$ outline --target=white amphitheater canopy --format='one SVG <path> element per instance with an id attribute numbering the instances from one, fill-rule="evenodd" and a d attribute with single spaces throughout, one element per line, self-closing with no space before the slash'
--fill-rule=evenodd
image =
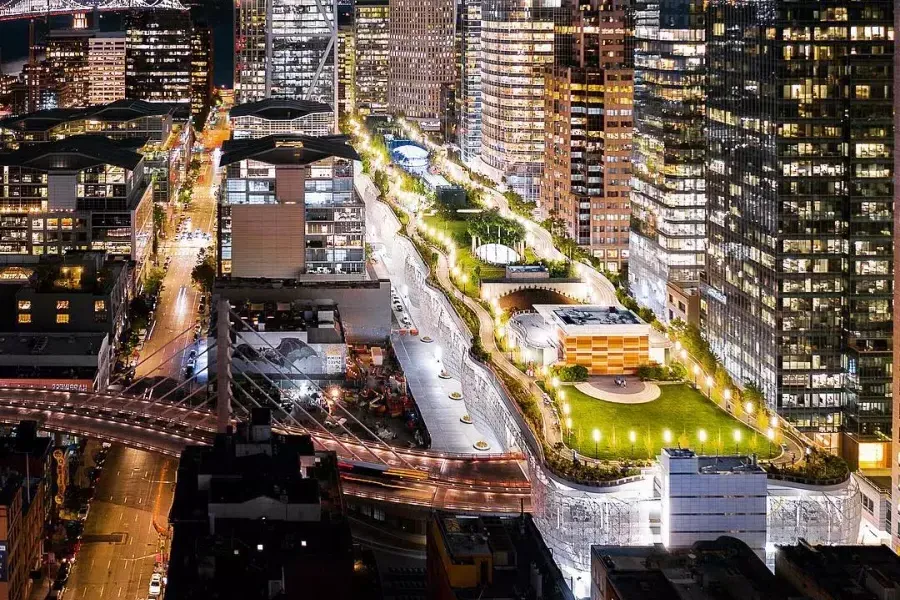
<path id="1" fill-rule="evenodd" d="M 490 243 L 479 246 L 475 251 L 476 256 L 482 260 L 489 263 L 499 265 L 506 265 L 518 262 L 520 258 L 519 254 L 511 248 L 502 244 Z"/>

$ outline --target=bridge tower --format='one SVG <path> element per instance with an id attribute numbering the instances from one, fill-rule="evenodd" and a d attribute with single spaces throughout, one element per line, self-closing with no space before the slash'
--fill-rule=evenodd
<path id="1" fill-rule="evenodd" d="M 216 362 L 217 412 L 217 431 L 221 433 L 226 432 L 230 419 L 232 396 L 232 382 L 231 363 L 233 351 L 231 341 L 230 302 L 224 298 L 220 298 L 217 308 L 216 336 L 217 356 Z"/>

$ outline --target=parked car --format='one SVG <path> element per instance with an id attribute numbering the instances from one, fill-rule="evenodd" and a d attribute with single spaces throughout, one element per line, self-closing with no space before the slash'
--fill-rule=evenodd
<path id="1" fill-rule="evenodd" d="M 149 593 L 151 597 L 160 597 L 162 590 L 162 577 L 160 573 L 154 573 L 151 577 L 149 588 Z"/>

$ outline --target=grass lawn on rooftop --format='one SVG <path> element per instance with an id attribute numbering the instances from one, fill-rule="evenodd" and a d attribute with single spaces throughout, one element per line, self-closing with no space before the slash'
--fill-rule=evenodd
<path id="1" fill-rule="evenodd" d="M 700 453 L 701 447 L 698 431 L 705 430 L 707 438 L 701 449 L 704 454 L 734 454 L 736 449 L 734 431 L 740 430 L 740 441 L 737 447 L 739 453 L 747 454 L 755 452 L 762 458 L 770 457 L 769 440 L 727 414 L 687 384 L 660 385 L 661 393 L 659 398 L 649 403 L 629 405 L 609 402 L 589 397 L 571 386 L 564 386 L 565 400 L 571 407 L 572 435 L 565 434 L 567 445 L 592 458 L 597 455 L 593 438 L 593 429 L 600 429 L 601 437 L 598 447 L 600 459 L 647 459 L 659 454 L 663 446 L 675 447 L 680 443 Z M 664 433 L 667 429 L 671 434 L 671 442 L 665 443 Z M 780 452 L 778 444 L 772 444 L 772 456 Z M 633 432 L 635 436 L 633 451 L 629 435 Z"/>
<path id="2" fill-rule="evenodd" d="M 471 252 L 471 241 L 467 232 L 467 224 L 464 218 L 451 220 L 447 220 L 439 215 L 425 217 L 424 221 L 426 225 L 433 228 L 440 234 L 445 233 L 452 238 L 456 246 L 456 264 L 462 273 L 467 273 L 470 281 L 466 287 L 467 294 L 473 297 L 477 297 L 478 286 L 480 281 L 474 271 L 476 265 L 481 267 L 480 279 L 501 278 L 505 276 L 505 268 L 488 264 L 474 256 Z"/>

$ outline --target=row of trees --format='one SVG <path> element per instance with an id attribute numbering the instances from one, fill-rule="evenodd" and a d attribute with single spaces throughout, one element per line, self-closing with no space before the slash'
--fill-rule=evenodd
<path id="1" fill-rule="evenodd" d="M 525 228 L 518 222 L 506 219 L 501 216 L 498 209 L 490 209 L 472 215 L 467 221 L 466 232 L 477 244 L 498 242 L 513 247 L 525 239 Z"/>

